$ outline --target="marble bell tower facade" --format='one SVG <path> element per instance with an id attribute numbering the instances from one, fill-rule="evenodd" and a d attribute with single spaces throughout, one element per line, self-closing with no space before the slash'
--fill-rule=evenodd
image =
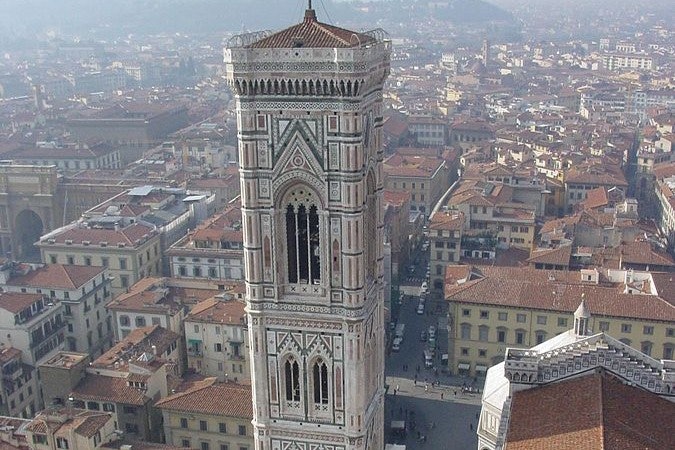
<path id="1" fill-rule="evenodd" d="M 246 292 L 256 450 L 380 450 L 384 448 L 384 370 L 383 191 L 382 106 L 383 84 L 389 73 L 390 43 L 382 31 L 359 33 L 319 22 L 310 3 L 302 22 L 276 33 L 261 32 L 233 37 L 224 51 L 227 77 L 236 99 L 244 240 Z"/>

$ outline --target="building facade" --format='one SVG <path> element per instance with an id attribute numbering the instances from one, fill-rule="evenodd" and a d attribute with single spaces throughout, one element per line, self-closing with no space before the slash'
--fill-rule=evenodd
<path id="1" fill-rule="evenodd" d="M 205 376 L 216 377 L 220 380 L 250 383 L 250 370 L 248 362 L 249 348 L 245 319 L 244 302 L 233 292 L 221 294 L 201 302 L 194 306 L 185 319 L 185 337 L 187 348 L 188 367 Z M 243 300 L 243 288 L 240 293 Z"/>
<path id="2" fill-rule="evenodd" d="M 546 448 L 567 449 L 578 448 L 582 441 L 588 449 L 612 448 L 659 448 L 673 440 L 670 432 L 660 432 L 658 422 L 663 416 L 666 424 L 675 411 L 672 404 L 675 379 L 672 361 L 657 360 L 614 338 L 606 332 L 592 333 L 589 323 L 592 318 L 583 301 L 574 313 L 574 327 L 531 348 L 523 349 L 507 348 L 503 362 L 490 368 L 484 387 L 481 412 L 477 430 L 479 450 L 499 450 L 509 448 Z M 606 374 L 615 377 L 616 385 L 640 392 L 649 398 L 644 402 L 639 401 L 629 392 L 615 392 L 607 396 L 590 386 L 579 390 L 568 382 Z M 527 392 L 541 397 L 528 406 L 521 396 Z M 638 417 L 647 415 L 657 422 L 652 431 Z M 625 433 L 627 423 L 631 423 L 631 429 L 640 429 L 641 433 Z M 627 411 L 633 415 L 633 419 L 616 420 Z M 564 423 L 565 432 L 559 431 L 554 423 Z M 602 430 L 592 435 L 589 430 L 598 427 Z M 557 387 L 563 390 L 556 395 L 552 390 Z M 594 411 L 599 405 L 604 412 Z M 522 429 L 529 429 L 529 433 L 522 433 Z"/>
<path id="3" fill-rule="evenodd" d="M 6 292 L 46 294 L 53 302 L 56 298 L 63 306 L 63 316 L 66 323 L 66 348 L 70 351 L 78 351 L 97 356 L 112 346 L 113 337 L 112 318 L 105 306 L 111 295 L 110 279 L 104 267 L 51 264 L 22 273 L 18 272 L 11 273 L 8 281 L 0 284 Z M 6 269 L 2 267 L 0 273 L 11 272 L 11 268 Z M 10 263 L 5 265 L 15 266 L 17 264 Z"/>
<path id="4" fill-rule="evenodd" d="M 384 448 L 384 353 L 382 173 L 382 89 L 389 72 L 390 45 L 383 32 L 357 33 L 321 23 L 312 8 L 306 10 L 303 22 L 272 35 L 258 34 L 234 37 L 225 53 L 227 75 L 236 96 L 240 156 L 245 272 L 254 410 L 255 450 L 295 447 L 322 448 L 335 450 Z"/>
<path id="5" fill-rule="evenodd" d="M 163 417 L 164 435 L 167 443 L 184 448 L 243 450 L 250 450 L 253 446 L 253 439 L 251 423 L 252 415 L 251 387 L 247 385 L 219 382 L 213 377 L 184 386 L 180 386 L 177 392 L 157 402 L 156 406 L 162 411 Z"/>
<path id="6" fill-rule="evenodd" d="M 471 376 L 484 375 L 489 367 L 500 362 L 507 347 L 530 348 L 568 330 L 573 320 L 573 312 L 581 299 L 585 298 L 587 307 L 593 314 L 586 327 L 594 332 L 607 332 L 625 344 L 633 346 L 649 356 L 659 359 L 673 359 L 675 349 L 675 309 L 669 301 L 666 277 L 656 274 L 626 270 L 607 270 L 555 271 L 520 268 L 473 266 L 466 277 L 446 286 L 445 294 L 451 318 L 449 337 L 449 364 L 454 372 Z"/>

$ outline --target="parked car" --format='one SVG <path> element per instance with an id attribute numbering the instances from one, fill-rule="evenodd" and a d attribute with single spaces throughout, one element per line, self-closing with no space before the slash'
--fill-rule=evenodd
<path id="1" fill-rule="evenodd" d="M 423 303 L 418 304 L 417 313 L 419 315 L 423 315 L 424 313 L 424 308 L 425 308 Z"/>
<path id="2" fill-rule="evenodd" d="M 400 347 L 402 340 L 403 339 L 396 337 L 398 338 L 395 338 L 392 344 L 392 351 L 396 352 L 400 351 Z"/>

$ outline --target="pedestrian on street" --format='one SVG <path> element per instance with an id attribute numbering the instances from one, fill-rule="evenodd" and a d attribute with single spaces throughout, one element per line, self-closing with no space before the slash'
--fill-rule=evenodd
<path id="1" fill-rule="evenodd" d="M 441 400 L 445 399 L 444 398 L 444 394 L 442 391 L 440 395 Z"/>
<path id="2" fill-rule="evenodd" d="M 414 383 L 415 387 L 417 382 L 417 381 L 415 378 Z"/>
<path id="3" fill-rule="evenodd" d="M 473 431 L 473 425 L 474 424 L 470 423 L 470 430 Z"/>
<path id="4" fill-rule="evenodd" d="M 397 389 L 395 387 L 393 394 L 395 397 L 397 393 Z"/>

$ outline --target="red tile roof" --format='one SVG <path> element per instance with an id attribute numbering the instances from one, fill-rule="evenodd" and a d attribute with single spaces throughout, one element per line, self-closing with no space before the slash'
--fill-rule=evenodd
<path id="1" fill-rule="evenodd" d="M 87 374 L 83 380 L 77 385 L 72 394 L 75 399 L 87 401 L 88 400 L 103 401 L 140 406 L 144 405 L 150 398 L 146 396 L 142 390 L 127 385 L 127 378 L 91 374 Z"/>
<path id="2" fill-rule="evenodd" d="M 317 21 L 314 10 L 308 9 L 305 13 L 304 21 L 255 42 L 248 47 L 253 48 L 294 48 L 298 47 L 317 48 L 353 48 L 368 44 L 375 42 L 374 37 L 330 25 Z"/>
<path id="3" fill-rule="evenodd" d="M 539 249 L 532 251 L 530 256 L 527 261 L 529 264 L 551 264 L 556 265 L 569 266 L 572 250 L 571 244 L 552 249 Z"/>
<path id="4" fill-rule="evenodd" d="M 87 240 L 91 245 L 98 245 L 102 242 L 106 242 L 110 246 L 114 246 L 120 243 L 134 247 L 137 240 L 143 242 L 148 238 L 155 236 L 157 233 L 154 228 L 139 223 L 135 223 L 119 230 L 78 227 L 69 228 L 48 236 L 49 238 L 54 239 L 55 243 L 64 244 L 68 241 L 71 241 L 73 245 L 78 245 Z M 42 243 L 46 242 L 43 238 Z"/>
<path id="5" fill-rule="evenodd" d="M 20 312 L 34 303 L 43 298 L 42 294 L 19 293 L 5 292 L 0 294 L 0 309 L 3 309 L 15 314 Z"/>
<path id="6" fill-rule="evenodd" d="M 624 294 L 620 287 L 612 285 L 608 286 L 583 283 L 579 272 L 539 270 L 529 267 L 493 267 L 483 266 L 473 269 L 478 278 L 459 285 L 445 285 L 445 299 L 455 302 L 492 305 L 572 313 L 576 310 L 583 295 L 587 306 L 592 314 L 607 317 L 620 317 L 653 321 L 675 321 L 675 307 L 657 295 Z"/>
<path id="7" fill-rule="evenodd" d="M 209 378 L 201 382 L 198 382 L 186 390 L 160 400 L 156 404 L 157 408 L 185 412 L 251 419 L 253 418 L 251 385 L 246 385 L 231 383 L 217 382 L 215 378 Z"/>
<path id="8" fill-rule="evenodd" d="M 21 286 L 42 287 L 62 289 L 78 289 L 92 279 L 104 272 L 105 267 L 67 265 L 57 264 L 50 264 L 43 267 L 31 271 L 24 275 L 12 277 L 7 284 L 13 286 Z"/>
<path id="9" fill-rule="evenodd" d="M 246 315 L 244 310 L 245 306 L 244 302 L 233 300 L 226 301 L 218 299 L 214 297 L 203 301 L 194 306 L 190 312 L 185 318 L 184 322 L 195 322 L 218 323 L 239 325 L 243 325 Z"/>
<path id="10" fill-rule="evenodd" d="M 628 385 L 611 373 L 601 370 L 580 377 L 517 392 L 513 396 L 509 426 L 506 439 L 506 448 L 513 450 L 555 449 L 560 450 L 595 450 L 610 449 L 633 450 L 657 450 L 675 447 L 675 440 L 672 427 L 675 422 L 675 404 L 640 388 Z"/>
<path id="11" fill-rule="evenodd" d="M 452 214 L 448 212 L 439 211 L 432 216 L 430 220 L 429 229 L 432 230 L 443 230 L 454 231 L 461 230 L 464 223 L 464 213 L 458 213 Z"/>

